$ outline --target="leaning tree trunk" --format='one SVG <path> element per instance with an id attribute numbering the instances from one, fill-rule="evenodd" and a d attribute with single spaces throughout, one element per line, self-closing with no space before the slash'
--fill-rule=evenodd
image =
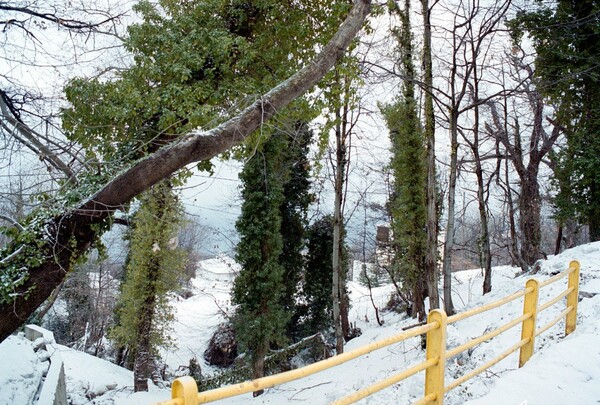
<path id="1" fill-rule="evenodd" d="M 346 49 L 357 34 L 370 10 L 370 0 L 357 0 L 345 21 L 319 55 L 301 70 L 265 94 L 235 117 L 208 131 L 193 131 L 179 139 L 176 144 L 166 146 L 136 164 L 108 182 L 99 192 L 83 201 L 77 208 L 65 211 L 48 220 L 44 228 L 40 230 L 39 238 L 28 245 L 34 249 L 43 250 L 42 262 L 28 263 L 23 283 L 15 287 L 10 302 L 0 302 L 0 342 L 21 326 L 63 280 L 73 261 L 85 254 L 100 235 L 98 228 L 109 222 L 109 217 L 115 210 L 131 201 L 134 197 L 158 182 L 191 163 L 209 159 L 243 142 L 250 134 L 287 105 L 316 84 L 344 54 Z M 29 257 L 19 256 L 25 250 L 24 246 L 15 244 L 12 248 L 12 253 L 0 261 L 0 271 L 5 272 L 6 266 L 29 261 Z M 47 239 L 48 235 L 52 239 L 41 248 L 38 243 Z"/>

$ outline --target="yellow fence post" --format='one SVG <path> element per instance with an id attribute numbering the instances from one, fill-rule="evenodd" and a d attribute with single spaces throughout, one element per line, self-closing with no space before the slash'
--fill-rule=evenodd
<path id="1" fill-rule="evenodd" d="M 525 295 L 523 314 L 531 314 L 531 316 L 523 321 L 522 326 L 521 340 L 528 339 L 527 343 L 522 346 L 520 350 L 519 367 L 521 367 L 529 360 L 533 353 L 534 349 L 536 330 L 536 323 L 539 289 L 539 283 L 536 279 L 531 279 L 526 282 L 526 289 L 533 289 Z"/>
<path id="2" fill-rule="evenodd" d="M 172 399 L 183 399 L 183 405 L 198 405 L 198 389 L 195 380 L 189 376 L 185 376 L 175 379 L 172 384 Z"/>
<path id="3" fill-rule="evenodd" d="M 576 269 L 569 274 L 568 283 L 568 288 L 574 288 L 567 296 L 567 308 L 572 307 L 574 308 L 566 315 L 565 328 L 565 335 L 572 333 L 576 328 L 577 311 L 578 299 L 579 283 L 580 273 L 580 265 L 578 261 L 571 261 L 569 266 Z"/>
<path id="4" fill-rule="evenodd" d="M 442 405 L 444 398 L 444 390 L 445 384 L 444 380 L 446 351 L 446 332 L 447 318 L 446 313 L 442 310 L 436 309 L 429 312 L 428 319 L 428 324 L 436 322 L 440 325 L 427 333 L 426 344 L 426 360 L 434 359 L 438 360 L 436 364 L 426 369 L 425 384 L 425 396 L 435 394 L 436 398 L 432 403 L 438 405 Z"/>

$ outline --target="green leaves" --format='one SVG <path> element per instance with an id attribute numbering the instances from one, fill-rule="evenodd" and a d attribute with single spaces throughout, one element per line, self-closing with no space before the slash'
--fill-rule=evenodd
<path id="1" fill-rule="evenodd" d="M 168 346 L 170 342 L 168 334 L 170 321 L 174 317 L 168 299 L 168 293 L 178 289 L 178 281 L 184 270 L 185 260 L 183 252 L 174 245 L 183 210 L 177 197 L 172 192 L 171 185 L 166 180 L 155 186 L 141 197 L 141 205 L 134 218 L 134 224 L 130 239 L 130 255 L 126 271 L 127 275 L 123 285 L 118 312 L 119 323 L 111 330 L 111 335 L 119 344 L 128 346 L 134 351 L 142 333 L 146 333 L 140 322 L 150 323 L 151 345 L 154 350 L 159 346 Z"/>

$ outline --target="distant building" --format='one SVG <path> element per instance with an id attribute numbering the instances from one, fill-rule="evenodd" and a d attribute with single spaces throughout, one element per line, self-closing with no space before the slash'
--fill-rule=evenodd
<path id="1" fill-rule="evenodd" d="M 381 245 L 388 245 L 390 241 L 390 229 L 388 225 L 378 225 L 377 227 L 376 238 L 376 242 L 378 246 Z"/>
<path id="2" fill-rule="evenodd" d="M 391 230 L 389 224 L 383 224 L 377 226 L 376 237 L 376 258 L 378 267 L 387 268 L 391 262 L 392 254 L 391 249 L 392 235 Z"/>

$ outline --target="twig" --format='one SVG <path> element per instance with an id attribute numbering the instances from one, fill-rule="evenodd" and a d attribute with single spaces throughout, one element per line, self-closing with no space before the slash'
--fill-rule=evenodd
<path id="1" fill-rule="evenodd" d="M 323 385 L 330 384 L 331 384 L 331 381 L 327 382 L 320 383 L 309 387 L 307 387 L 301 389 L 290 397 L 289 399 L 292 400 L 294 396 L 303 392 L 304 391 L 318 387 Z"/>

